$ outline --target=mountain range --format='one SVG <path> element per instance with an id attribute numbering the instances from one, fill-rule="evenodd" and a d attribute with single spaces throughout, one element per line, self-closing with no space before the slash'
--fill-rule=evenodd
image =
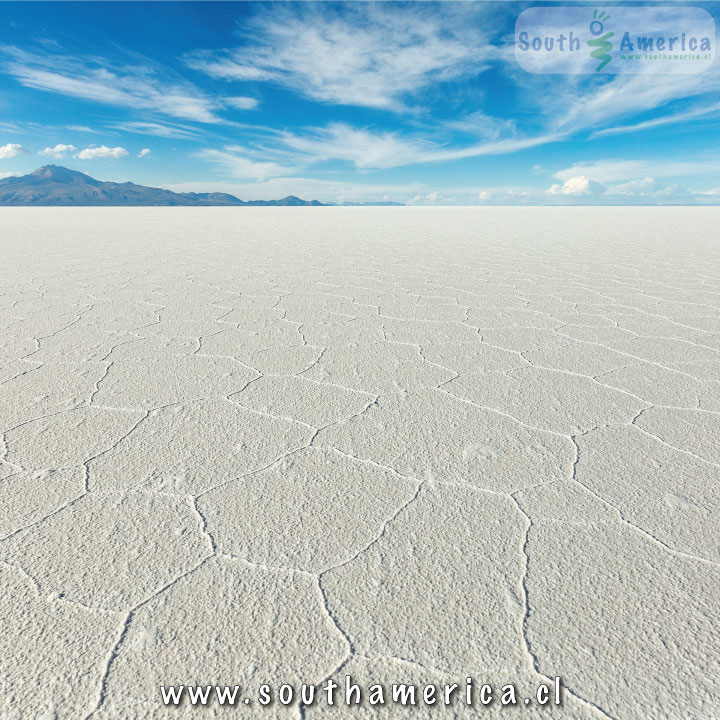
<path id="1" fill-rule="evenodd" d="M 324 206 L 318 200 L 306 201 L 294 196 L 288 196 L 279 200 L 267 200 L 245 201 L 227 193 L 177 193 L 164 189 L 138 185 L 131 182 L 120 183 L 99 181 L 81 172 L 55 165 L 46 165 L 27 175 L 10 177 L 0 180 L 0 206 Z"/>

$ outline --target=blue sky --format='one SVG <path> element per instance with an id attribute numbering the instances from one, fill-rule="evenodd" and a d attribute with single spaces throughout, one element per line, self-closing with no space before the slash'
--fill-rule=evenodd
<path id="1" fill-rule="evenodd" d="M 717 64 L 698 74 L 533 74 L 521 69 L 515 57 L 515 21 L 523 9 L 543 3 L 487 2 L 344 3 L 278 2 L 3 2 L 0 17 L 0 176 L 26 173 L 46 163 L 63 164 L 103 180 L 130 181 L 184 191 L 227 191 L 246 199 L 271 199 L 291 194 L 333 202 L 390 200 L 415 204 L 720 204 L 720 71 Z M 720 4 L 696 2 L 717 20 Z"/>

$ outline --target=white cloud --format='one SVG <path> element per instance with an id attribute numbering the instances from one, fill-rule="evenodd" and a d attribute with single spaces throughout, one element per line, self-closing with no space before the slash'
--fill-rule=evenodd
<path id="1" fill-rule="evenodd" d="M 414 7 L 394 8 L 383 4 L 347 3 L 341 13 L 329 6 L 300 3 L 296 5 L 277 6 L 256 15 L 247 28 L 249 43 L 233 51 L 197 54 L 187 59 L 190 66 L 218 78 L 229 80 L 268 80 L 282 84 L 314 99 L 324 102 L 399 110 L 405 105 L 405 96 L 422 90 L 429 85 L 480 72 L 490 54 L 495 52 L 492 45 L 486 41 L 490 32 L 490 12 L 484 26 L 476 21 L 481 10 L 473 6 Z M 466 22 L 470 14 L 474 21 Z"/>
<path id="2" fill-rule="evenodd" d="M 99 134 L 99 132 L 87 126 L 77 125 L 67 125 L 66 128 L 67 129 L 77 132 L 95 134 Z"/>
<path id="3" fill-rule="evenodd" d="M 242 110 L 251 110 L 257 108 L 258 102 L 255 98 L 249 97 L 237 96 L 235 97 L 227 97 L 223 99 L 223 103 L 231 107 Z"/>
<path id="4" fill-rule="evenodd" d="M 337 123 L 297 135 L 285 134 L 282 139 L 290 147 L 308 156 L 308 161 L 337 159 L 351 162 L 358 168 L 386 168 L 421 163 L 448 162 L 468 158 L 513 153 L 568 139 L 580 131 L 603 124 L 620 116 L 651 110 L 677 99 L 698 95 L 720 88 L 717 71 L 696 76 L 666 77 L 622 76 L 598 83 L 591 83 L 583 76 L 569 77 L 558 91 L 559 99 L 553 94 L 552 109 L 548 102 L 547 86 L 533 77 L 533 85 L 527 87 L 530 106 L 535 101 L 539 107 L 540 128 L 532 134 L 520 133 L 513 122 L 499 119 L 478 111 L 456 121 L 444 122 L 443 130 L 477 134 L 483 141 L 462 146 L 447 143 L 447 136 L 431 141 L 426 137 L 389 132 L 377 132 Z M 669 177 L 670 172 L 659 173 L 634 161 L 621 161 L 623 177 L 607 177 L 608 181 L 629 180 L 648 175 Z M 363 103 L 397 110 L 403 93 L 394 91 L 383 85 L 383 104 L 376 98 Z M 336 96 L 317 94 L 313 97 L 334 102 L 345 102 L 340 95 L 354 92 L 357 76 L 351 72 L 343 76 L 342 82 L 347 89 L 338 90 Z M 607 180 L 581 168 L 568 169 L 563 181 L 581 174 L 598 182 Z M 665 163 L 669 169 L 685 174 L 682 163 Z M 714 111 L 715 105 L 695 110 L 693 114 L 706 114 Z M 516 77 L 520 87 L 529 80 Z M 276 78 L 277 82 L 288 84 L 287 78 Z M 564 113 L 558 112 L 557 107 L 568 108 Z M 342 64 L 346 58 L 341 57 L 336 64 Z"/>
<path id="5" fill-rule="evenodd" d="M 285 134 L 280 137 L 287 146 L 305 155 L 307 161 L 340 160 L 351 162 L 355 167 L 363 169 L 374 168 L 380 169 L 425 163 L 444 162 L 466 158 L 515 152 L 557 140 L 558 136 L 543 136 L 532 138 L 511 138 L 478 143 L 462 147 L 448 148 L 420 139 L 400 137 L 396 132 L 376 132 L 352 127 L 343 123 L 335 123 L 321 129 L 314 129 L 303 135 Z"/>
<path id="6" fill-rule="evenodd" d="M 456 197 L 460 205 L 479 205 L 483 204 L 515 206 L 540 205 L 550 206 L 557 205 L 597 206 L 618 205 L 643 205 L 654 206 L 670 204 L 707 205 L 720 205 L 720 188 L 703 191 L 691 191 L 677 184 L 661 185 L 651 178 L 642 178 L 618 185 L 601 185 L 587 178 L 574 178 L 564 184 L 554 186 L 554 192 L 544 191 L 529 187 L 514 187 L 510 186 L 485 188 L 461 187 L 447 188 L 443 190 L 443 204 L 452 204 L 452 199 Z M 427 204 L 425 195 L 417 195 L 414 204 Z"/>
<path id="7" fill-rule="evenodd" d="M 288 175 L 294 172 L 294 168 L 283 166 L 274 162 L 256 161 L 249 157 L 250 153 L 245 148 L 237 146 L 227 146 L 221 150 L 213 149 L 205 149 L 195 153 L 196 157 L 212 162 L 230 173 L 233 178 L 246 179 L 265 180 L 269 178 Z"/>
<path id="8" fill-rule="evenodd" d="M 517 131 L 517 120 L 500 118 L 489 115 L 482 110 L 478 110 L 456 120 L 452 120 L 445 122 L 445 128 L 473 135 L 477 138 L 483 138 L 489 140 L 496 140 L 503 136 L 511 135 L 515 135 Z"/>
<path id="9" fill-rule="evenodd" d="M 620 134 L 626 134 L 659 127 L 681 123 L 700 117 L 711 115 L 716 113 L 720 113 L 720 103 L 714 103 L 701 107 L 697 107 L 687 111 L 653 119 L 630 125 L 611 127 L 596 132 L 590 137 L 594 138 Z"/>
<path id="10" fill-rule="evenodd" d="M 197 133 L 191 126 L 155 122 L 135 121 L 113 124 L 114 128 L 128 132 L 154 136 L 178 139 L 192 139 L 197 137 Z"/>
<path id="11" fill-rule="evenodd" d="M 323 202 L 350 202 L 394 201 L 412 205 L 469 205 L 514 206 L 571 204 L 585 206 L 636 204 L 658 205 L 671 204 L 720 205 L 720 188 L 699 192 L 691 192 L 677 185 L 658 187 L 644 194 L 614 193 L 612 185 L 604 192 L 554 195 L 540 189 L 507 186 L 486 188 L 466 187 L 446 188 L 442 191 L 433 191 L 421 182 L 415 182 L 406 184 L 390 185 L 310 178 L 299 176 L 274 177 L 263 181 L 236 182 L 232 181 L 202 182 L 162 185 L 177 192 L 227 192 L 245 200 L 271 199 L 294 195 L 307 199 L 317 199 Z"/>
<path id="12" fill-rule="evenodd" d="M 9 159 L 15 157 L 20 154 L 27 154 L 28 152 L 26 148 L 19 144 L 8 143 L 4 146 L 0 146 L 0 159 Z"/>
<path id="13" fill-rule="evenodd" d="M 654 178 L 650 177 L 639 179 L 637 179 L 613 186 L 609 191 L 613 194 L 624 195 L 644 195 L 656 190 L 656 184 Z"/>
<path id="14" fill-rule="evenodd" d="M 197 53 L 187 58 L 187 64 L 194 69 L 204 72 L 212 77 L 230 81 L 249 81 L 270 80 L 274 78 L 274 74 L 268 71 L 245 64 L 240 60 L 233 59 L 228 51 L 216 55 L 211 53 Z"/>
<path id="15" fill-rule="evenodd" d="M 580 175 L 591 176 L 601 182 L 609 182 L 634 179 L 643 174 L 643 165 L 642 161 L 610 160 L 604 160 L 593 163 L 579 163 L 554 173 L 554 177 L 564 181 Z"/>
<path id="16" fill-rule="evenodd" d="M 98 147 L 89 147 L 79 152 L 75 157 L 84 160 L 103 158 L 117 159 L 128 155 L 128 151 L 121 147 L 109 148 L 103 145 Z"/>
<path id="17" fill-rule="evenodd" d="M 557 205 L 597 206 L 639 204 L 647 205 L 682 204 L 720 204 L 720 189 L 716 195 L 689 191 L 677 184 L 660 186 L 651 178 L 645 178 L 614 186 L 605 186 L 586 178 L 579 177 L 571 179 L 562 185 L 557 184 L 550 190 L 542 191 L 534 188 L 498 187 L 479 190 L 475 188 L 465 187 L 445 189 L 443 197 L 456 196 L 462 205 L 478 205 L 482 204 L 515 206 L 540 205 L 550 206 Z M 442 204 L 451 204 L 450 198 Z"/>
<path id="18" fill-rule="evenodd" d="M 584 176 L 577 176 L 568 179 L 561 185 L 555 184 L 550 187 L 547 192 L 552 195 L 572 195 L 570 196 L 585 195 L 604 192 L 604 188 L 601 184 Z"/>
<path id="19" fill-rule="evenodd" d="M 286 134 L 281 138 L 287 146 L 309 156 L 309 160 L 316 161 L 333 159 L 349 161 L 359 168 L 385 168 L 414 163 L 422 156 L 423 150 L 429 150 L 429 145 L 424 148 L 422 144 L 402 139 L 391 133 L 375 133 L 362 129 L 357 129 L 341 123 L 337 123 L 303 136 Z"/>
<path id="20" fill-rule="evenodd" d="M 21 174 L 14 172 L 3 172 L 5 173 L 0 173 L 0 180 L 5 179 L 11 177 L 17 177 Z"/>
<path id="21" fill-rule="evenodd" d="M 694 97 L 712 93 L 716 97 L 720 87 L 720 71 L 716 62 L 714 67 L 702 73 L 677 75 L 654 75 L 650 72 L 633 75 L 618 75 L 601 85 L 592 84 L 585 90 L 576 78 L 568 77 L 565 90 L 554 92 L 550 102 L 541 101 L 551 119 L 551 127 L 558 131 L 575 132 L 604 125 L 621 117 L 630 116 L 657 109 L 679 99 Z M 556 108 L 568 108 L 561 115 Z"/>
<path id="22" fill-rule="evenodd" d="M 456 204 L 456 197 L 451 197 L 446 200 L 437 190 L 429 193 L 420 195 L 416 195 L 406 202 L 409 205 L 417 205 L 421 206 L 430 205 L 436 205 L 440 204 L 445 205 L 449 205 Z"/>
<path id="23" fill-rule="evenodd" d="M 50 156 L 56 159 L 62 159 L 68 154 L 76 151 L 76 147 L 69 144 L 58 144 L 52 148 L 46 148 L 43 150 L 38 152 L 39 155 Z"/>
<path id="24" fill-rule="evenodd" d="M 151 150 L 147 148 L 145 148 L 140 151 L 137 156 L 138 158 L 142 158 L 146 157 L 151 154 Z"/>
<path id="25" fill-rule="evenodd" d="M 152 67 L 126 68 L 121 72 L 112 64 L 100 58 L 74 58 L 68 55 L 50 54 L 40 56 L 11 47 L 4 46 L 0 51 L 12 59 L 4 65 L 4 69 L 24 86 L 107 104 L 154 111 L 175 117 L 206 123 L 220 122 L 215 113 L 217 103 L 193 86 L 185 82 L 159 79 L 159 69 Z"/>
<path id="26" fill-rule="evenodd" d="M 675 177 L 708 174 L 717 174 L 717 170 L 720 165 L 720 159 L 716 156 L 709 159 L 681 161 L 659 160 L 618 160 L 614 159 L 602 160 L 591 163 L 579 163 L 555 173 L 554 177 L 560 180 L 564 180 L 581 175 L 592 178 L 600 182 L 617 182 L 635 180 L 646 177 Z"/>
<path id="27" fill-rule="evenodd" d="M 595 131 L 594 137 L 640 131 L 658 126 L 680 122 L 717 111 L 717 98 L 720 91 L 720 66 L 717 62 L 708 70 L 695 74 L 674 74 L 657 73 L 653 63 L 646 63 L 645 72 L 592 77 L 585 75 L 561 75 L 545 76 L 528 74 L 513 66 L 514 58 L 509 57 L 505 69 L 515 82 L 522 95 L 525 108 L 534 108 L 546 134 L 558 133 L 570 135 L 589 130 Z M 678 108 L 678 101 L 698 98 L 697 104 L 692 108 Z M 673 114 L 663 113 L 665 117 L 657 117 L 668 107 Z M 626 118 L 632 119 L 636 122 L 619 122 Z M 651 26 L 654 18 L 649 15 L 647 20 Z M 659 10 L 665 16 L 668 10 L 663 8 Z M 646 118 L 651 111 L 654 117 Z"/>
<path id="28" fill-rule="evenodd" d="M 520 137 L 479 143 L 464 147 L 444 149 L 437 149 L 423 155 L 422 162 L 433 162 L 448 161 L 481 156 L 508 154 L 535 147 L 563 139 L 564 135 L 556 134 L 551 134 L 532 137 Z"/>

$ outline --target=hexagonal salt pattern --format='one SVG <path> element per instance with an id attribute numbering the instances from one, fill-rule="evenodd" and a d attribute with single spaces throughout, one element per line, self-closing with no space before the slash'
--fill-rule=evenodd
<path id="1" fill-rule="evenodd" d="M 553 717 L 571 720 L 709 720 L 720 715 L 719 563 L 720 254 L 718 209 L 642 208 L 405 208 L 69 209 L 50 211 L 6 208 L 0 220 L 0 632 L 0 719 L 12 720 L 182 720 L 203 716 L 281 719 Z M 344 685 L 349 676 L 367 698 L 370 685 L 460 686 L 454 702 L 401 708 L 316 701 L 308 707 L 278 702 L 279 685 Z M 236 708 L 163 704 L 161 685 L 239 686 Z M 460 696 L 467 679 L 518 688 L 520 708 L 466 706 Z M 562 680 L 562 704 L 542 707 L 533 700 L 536 687 Z M 270 708 L 257 701 L 263 682 L 276 694 Z"/>

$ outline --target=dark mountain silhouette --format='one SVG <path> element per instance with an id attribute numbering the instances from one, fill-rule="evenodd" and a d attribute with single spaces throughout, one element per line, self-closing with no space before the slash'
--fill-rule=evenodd
<path id="1" fill-rule="evenodd" d="M 31 174 L 19 177 L 11 177 L 0 180 L 0 206 L 323 206 L 318 200 L 308 201 L 292 196 L 277 200 L 243 201 L 232 195 L 224 193 L 177 193 L 167 190 L 139 185 L 130 182 L 120 183 L 99 181 L 83 173 L 54 165 L 47 165 L 36 170 Z"/>

